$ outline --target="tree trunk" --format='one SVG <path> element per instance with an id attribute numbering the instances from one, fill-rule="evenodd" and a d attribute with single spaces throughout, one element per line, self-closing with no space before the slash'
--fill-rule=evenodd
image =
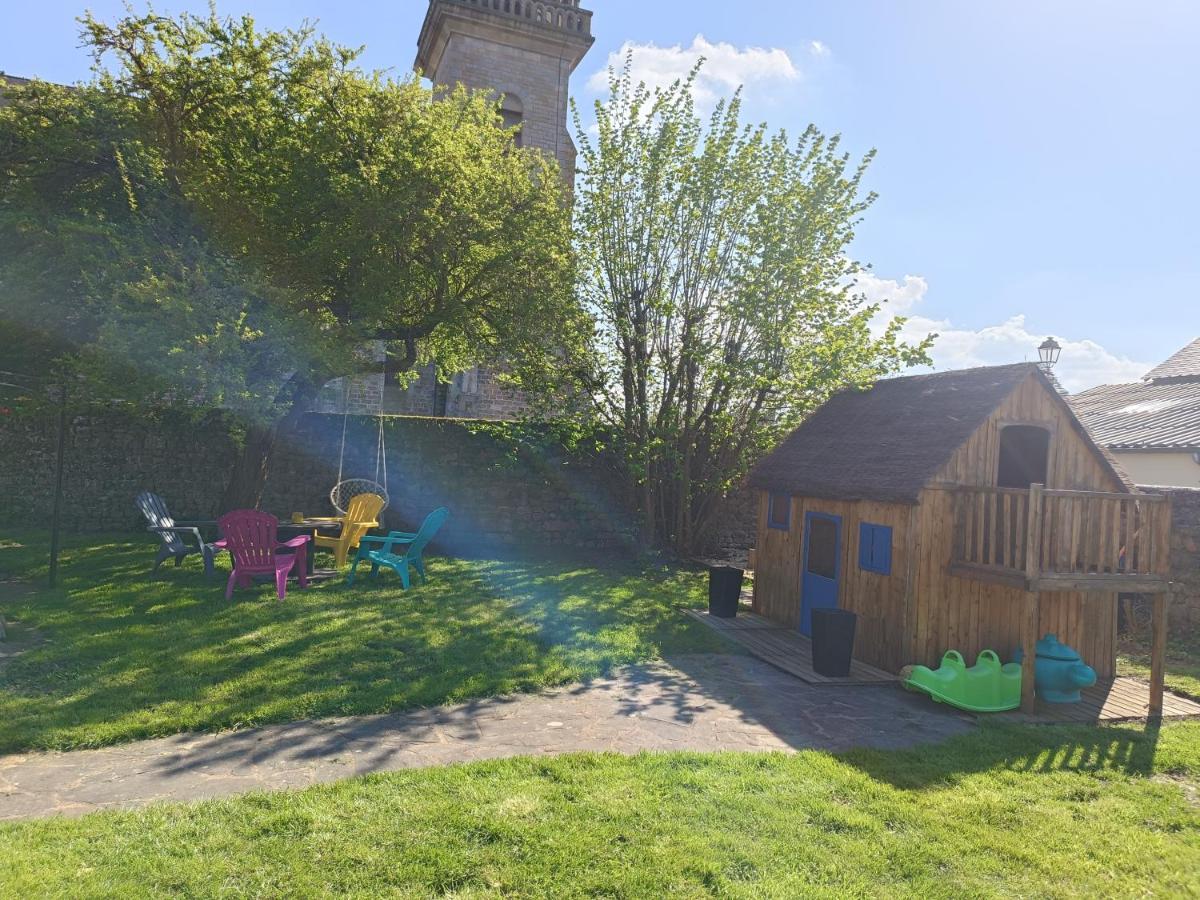
<path id="1" fill-rule="evenodd" d="M 313 381 L 296 379 L 290 387 L 292 391 L 290 411 L 278 421 L 268 424 L 252 424 L 247 429 L 243 450 L 235 464 L 220 502 L 219 515 L 234 509 L 257 509 L 260 504 L 268 473 L 270 459 L 278 434 L 292 430 L 309 410 L 318 393 Z"/>
<path id="2" fill-rule="evenodd" d="M 219 514 L 236 509 L 256 509 L 260 504 L 267 476 L 270 457 L 278 432 L 278 424 L 266 425 L 252 425 L 247 429 L 244 447 L 232 470 L 229 481 L 220 501 Z"/>

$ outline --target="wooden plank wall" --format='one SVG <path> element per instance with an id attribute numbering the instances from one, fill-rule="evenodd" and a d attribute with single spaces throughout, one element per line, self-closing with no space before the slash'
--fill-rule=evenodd
<path id="1" fill-rule="evenodd" d="M 1031 374 L 997 409 L 993 415 L 955 453 L 935 477 L 933 481 L 994 487 L 997 479 L 999 432 L 1004 424 L 1046 425 L 1052 430 L 1046 488 L 1054 489 L 1110 491 L 1122 492 L 1127 489 L 1104 466 L 1088 443 L 1077 431 L 1073 418 L 1058 399 L 1050 395 L 1037 377 Z"/>
<path id="2" fill-rule="evenodd" d="M 909 660 L 905 637 L 907 613 L 906 601 L 909 566 L 914 553 L 909 541 L 912 506 L 864 501 L 836 501 L 805 497 L 792 497 L 791 529 L 787 532 L 766 527 L 768 495 L 765 491 L 760 496 L 754 592 L 755 612 L 789 627 L 798 627 L 801 609 L 801 575 L 804 517 L 810 511 L 836 515 L 842 518 L 840 607 L 858 614 L 855 648 L 855 658 L 894 673 Z M 859 569 L 859 526 L 863 521 L 893 527 L 891 575 L 885 575 Z"/>
<path id="3" fill-rule="evenodd" d="M 920 545 L 911 626 L 912 657 L 906 661 L 935 667 L 946 650 L 957 649 L 971 665 L 982 649 L 994 649 L 1006 663 L 1011 660 L 1020 639 L 1020 614 L 1024 591 L 1002 585 L 953 576 L 948 573 L 953 537 L 953 495 L 950 491 L 932 489 L 924 492 L 917 514 Z M 1051 631 L 1077 650 L 1102 678 L 1115 675 L 1117 595 L 1111 593 L 1043 592 L 1040 603 L 1040 635 Z"/>
<path id="4" fill-rule="evenodd" d="M 1015 588 L 951 576 L 946 572 L 952 550 L 954 518 L 953 497 L 949 491 L 932 489 L 923 492 L 918 514 L 923 548 L 918 568 L 912 632 L 913 661 L 935 666 L 946 649 L 958 649 L 971 664 L 981 649 L 995 649 L 1006 662 L 1019 644 L 1019 615 L 1023 593 Z M 1051 435 L 1046 488 L 1123 492 L 1127 488 L 1108 471 L 1087 441 L 1078 432 L 1071 413 L 1032 374 L 955 453 L 933 481 L 996 487 L 999 455 L 999 433 L 1004 424 L 1034 424 L 1049 427 Z M 1061 592 L 1041 595 L 1041 633 L 1053 632 L 1076 649 L 1102 678 L 1115 675 L 1116 633 L 1116 594 Z"/>
<path id="5" fill-rule="evenodd" d="M 809 509 L 843 516 L 843 572 L 841 605 L 860 614 L 856 657 L 893 672 L 910 662 L 936 666 L 947 649 L 959 649 L 971 663 L 981 649 L 995 649 L 1007 662 L 1019 643 L 1019 614 L 1023 593 L 1011 587 L 948 575 L 954 529 L 953 497 L 949 491 L 934 488 L 924 492 L 919 506 L 793 498 L 790 532 L 766 528 L 767 493 L 760 497 L 755 604 L 760 614 L 795 628 L 799 619 L 803 516 Z M 1070 411 L 1032 374 L 954 454 L 932 481 L 994 487 L 997 479 L 999 431 L 1004 424 L 1040 424 L 1052 430 L 1046 487 L 1053 489 L 1123 491 L 1127 488 L 1101 463 L 1092 447 L 1078 432 Z M 1048 593 L 1041 598 L 1041 633 L 1052 631 L 1077 650 L 1102 678 L 1115 675 L 1116 629 L 1116 598 L 1114 594 Z M 889 578 L 858 569 L 858 524 L 864 520 L 893 526 L 893 571 Z"/>

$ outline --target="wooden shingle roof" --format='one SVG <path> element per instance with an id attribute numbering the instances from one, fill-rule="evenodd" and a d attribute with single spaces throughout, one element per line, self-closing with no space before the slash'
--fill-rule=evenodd
<path id="1" fill-rule="evenodd" d="M 952 455 L 1020 383 L 1032 375 L 1045 380 L 1034 363 L 1023 363 L 880 380 L 868 391 L 848 390 L 835 395 L 755 467 L 748 478 L 751 486 L 761 489 L 832 499 L 861 499 L 915 503 L 924 487 Z M 1047 390 L 1058 396 L 1047 381 Z"/>

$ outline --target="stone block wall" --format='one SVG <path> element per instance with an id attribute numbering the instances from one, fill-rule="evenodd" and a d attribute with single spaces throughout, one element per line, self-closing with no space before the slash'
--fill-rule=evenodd
<path id="1" fill-rule="evenodd" d="M 1167 491 L 1171 496 L 1172 508 L 1171 577 L 1177 588 L 1170 614 L 1171 631 L 1178 634 L 1193 632 L 1200 627 L 1200 489 L 1172 489 Z"/>
<path id="2" fill-rule="evenodd" d="M 625 510 L 617 482 L 602 460 L 556 451 L 535 451 L 472 423 L 443 419 L 385 417 L 387 476 L 391 505 L 385 514 L 388 527 L 412 531 L 429 511 L 445 504 L 452 512 L 439 544 L 450 552 L 463 555 L 529 553 L 541 556 L 558 551 L 636 552 L 635 518 Z M 230 420 L 218 415 L 199 420 L 170 416 L 151 420 L 113 409 L 72 416 L 67 440 L 63 524 L 71 531 L 124 531 L 143 526 L 132 499 L 144 489 L 159 492 L 179 519 L 213 517 L 238 449 Z M 310 414 L 295 432 L 279 436 L 265 490 L 262 507 L 284 518 L 297 511 L 312 515 L 333 514 L 327 495 L 337 479 L 343 416 Z M 21 415 L 0 418 L 0 506 L 4 522 L 45 527 L 53 501 L 57 418 Z M 375 478 L 378 417 L 349 417 L 343 477 Z"/>
<path id="3" fill-rule="evenodd" d="M 492 39 L 456 32 L 450 36 L 438 70 L 430 75 L 436 83 L 444 85 L 464 84 L 473 88 L 489 88 L 518 101 L 522 119 L 521 137 L 523 145 L 543 149 L 557 159 L 568 182 L 574 182 L 576 150 L 567 128 L 570 65 L 566 65 L 551 52 L 540 52 L 531 46 L 518 46 L 506 41 L 506 32 L 498 31 Z"/>
<path id="4" fill-rule="evenodd" d="M 482 555 L 514 551 L 542 554 L 558 550 L 631 551 L 637 543 L 633 522 L 620 501 L 617 483 L 602 461 L 551 451 L 533 452 L 461 420 L 392 417 L 384 418 L 388 491 L 392 503 L 384 514 L 388 528 L 414 531 L 428 511 L 446 505 L 452 512 L 438 543 L 458 555 Z M 281 442 L 268 481 L 262 505 L 284 517 L 293 512 L 321 515 L 331 514 L 328 492 L 336 481 L 341 417 L 308 416 L 297 431 Z M 343 478 L 375 478 L 378 419 L 353 417 L 348 422 Z"/>
<path id="5" fill-rule="evenodd" d="M 523 393 L 501 381 L 496 372 L 476 367 L 456 375 L 447 383 L 439 382 L 435 365 L 429 364 L 417 370 L 416 377 L 405 388 L 386 380 L 383 371 L 385 348 L 383 342 L 374 342 L 363 348 L 363 358 L 377 363 L 380 372 L 332 380 L 323 387 L 312 407 L 313 412 L 332 414 L 426 416 L 509 421 L 519 419 L 530 407 Z"/>
<path id="6" fill-rule="evenodd" d="M 757 545 L 757 534 L 758 493 L 745 485 L 734 490 L 725 499 L 700 555 L 706 559 L 727 561 L 732 564 L 745 567 L 748 563 L 749 550 Z"/>
<path id="7" fill-rule="evenodd" d="M 124 530 L 144 524 L 133 503 L 139 492 L 150 489 L 168 498 L 172 512 L 179 519 L 208 518 L 213 512 L 238 451 L 228 420 L 219 415 L 196 419 L 168 415 L 156 420 L 112 408 L 70 416 L 64 464 L 62 521 L 68 530 L 87 531 Z M 17 415 L 0 418 L 0 510 L 4 524 L 47 528 L 53 503 L 58 427 L 56 415 L 39 416 Z"/>

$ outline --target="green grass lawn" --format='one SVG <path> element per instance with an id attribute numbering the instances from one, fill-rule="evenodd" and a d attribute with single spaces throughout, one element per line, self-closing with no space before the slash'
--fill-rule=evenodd
<path id="1" fill-rule="evenodd" d="M 41 643 L 0 667 L 0 753 L 33 748 L 63 749 L 98 746 L 192 730 L 209 730 L 322 716 L 380 712 L 534 689 L 599 675 L 610 667 L 671 653 L 729 649 L 714 632 L 678 613 L 677 607 L 703 602 L 703 576 L 657 569 L 600 569 L 579 564 L 429 560 L 430 582 L 404 593 L 390 572 L 347 588 L 341 578 L 299 591 L 294 584 L 281 605 L 268 585 L 236 593 L 231 604 L 223 599 L 225 575 L 206 581 L 198 559 L 151 577 L 154 543 L 127 538 L 69 540 L 62 561 L 63 589 L 0 596 L 16 641 L 35 635 Z M 46 540 L 42 537 L 0 532 L 0 572 L 44 582 Z"/>
<path id="2" fill-rule="evenodd" d="M 1165 685 L 1168 689 L 1200 701 L 1200 632 L 1189 635 L 1174 635 L 1167 645 Z M 1150 679 L 1150 648 L 1148 640 L 1127 639 L 1121 642 L 1118 652 L 1118 673 Z"/>
<path id="3" fill-rule="evenodd" d="M 0 894 L 7 896 L 197 896 L 712 897 L 1100 897 L 1193 896 L 1200 892 L 1200 724 L 1182 724 L 1147 733 L 1140 728 L 985 727 L 940 746 L 904 752 L 753 754 L 580 755 L 555 759 L 522 759 L 377 775 L 309 789 L 189 805 L 161 805 L 140 811 L 0 826 Z"/>

